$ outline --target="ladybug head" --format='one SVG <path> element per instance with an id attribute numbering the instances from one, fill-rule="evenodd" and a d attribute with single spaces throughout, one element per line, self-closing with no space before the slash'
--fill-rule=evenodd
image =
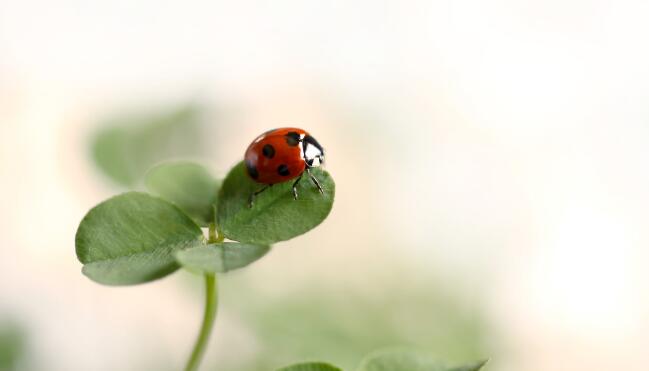
<path id="1" fill-rule="evenodd" d="M 317 141 L 313 136 L 307 135 L 302 139 L 304 159 L 308 167 L 318 167 L 324 165 L 325 159 L 325 152 L 323 148 Z"/>

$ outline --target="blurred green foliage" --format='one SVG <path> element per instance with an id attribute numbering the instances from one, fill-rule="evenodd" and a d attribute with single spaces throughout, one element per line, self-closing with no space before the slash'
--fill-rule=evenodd
<path id="1" fill-rule="evenodd" d="M 355 370 L 358 371 L 479 371 L 486 362 L 482 361 L 473 363 L 458 367 L 451 367 L 444 361 L 431 355 L 427 352 L 412 348 L 392 348 L 380 349 L 364 357 L 360 364 Z M 326 363 L 318 362 L 305 362 L 282 368 L 275 371 L 342 371 L 341 369 Z"/>
<path id="2" fill-rule="evenodd" d="M 343 371 L 338 368 L 329 364 L 321 362 L 310 362 L 306 363 L 297 364 L 281 368 L 275 371 Z"/>
<path id="3" fill-rule="evenodd" d="M 215 206 L 217 202 L 217 197 L 221 182 L 216 180 L 205 167 L 188 161 L 173 161 L 160 164 L 150 169 L 143 178 L 148 191 L 176 205 L 195 221 L 200 226 L 205 227 L 214 221 Z"/>
<path id="4" fill-rule="evenodd" d="M 200 156 L 206 153 L 206 147 L 204 143 L 204 129 L 202 115 L 202 110 L 198 105 L 192 104 L 155 112 L 120 115 L 106 120 L 92 141 L 91 148 L 92 156 L 98 168 L 117 184 L 130 188 L 138 184 L 146 171 L 154 164 L 171 158 Z"/>
<path id="5" fill-rule="evenodd" d="M 26 336 L 24 331 L 16 324 L 12 322 L 0 322 L 0 371 L 10 371 L 17 370 L 19 364 L 25 355 L 26 347 Z"/>
<path id="6" fill-rule="evenodd" d="M 237 313 L 257 337 L 257 342 L 260 348 L 256 356 L 224 369 L 230 371 L 249 371 L 270 370 L 297 361 L 324 360 L 344 369 L 355 369 L 363 356 L 377 349 L 394 346 L 411 346 L 429 351 L 450 364 L 462 364 L 472 360 L 484 359 L 488 352 L 486 348 L 486 323 L 476 310 L 467 310 L 468 305 L 459 298 L 436 285 L 408 278 L 407 274 L 400 272 L 389 277 L 377 277 L 372 288 L 355 288 L 345 285 L 333 286 L 318 282 L 296 284 L 293 290 L 282 293 L 265 293 L 254 289 L 255 282 L 233 282 L 232 296 L 228 294 L 231 290 L 223 290 L 223 303 Z"/>
<path id="7" fill-rule="evenodd" d="M 456 371 L 460 370 L 467 371 L 479 371 L 485 363 L 484 361 L 475 363 L 457 368 L 452 368 L 448 366 L 446 362 L 423 351 L 413 348 L 389 348 L 375 351 L 364 358 L 360 365 L 356 370 L 359 371 Z"/>

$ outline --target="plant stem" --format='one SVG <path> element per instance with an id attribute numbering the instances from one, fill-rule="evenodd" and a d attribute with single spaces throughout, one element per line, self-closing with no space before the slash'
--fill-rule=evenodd
<path id="1" fill-rule="evenodd" d="M 202 324 L 198 338 L 195 344 L 190 358 L 185 368 L 185 371 L 196 371 L 202 359 L 215 321 L 217 306 L 217 289 L 216 278 L 214 274 L 205 274 L 205 289 L 206 297 L 204 314 Z"/>
<path id="2" fill-rule="evenodd" d="M 191 356 L 185 368 L 185 371 L 196 371 L 203 357 L 215 321 L 218 302 L 218 294 L 216 278 L 215 274 L 211 273 L 204 274 L 205 284 L 205 292 L 206 298 L 203 319 L 199 335 L 194 346 Z M 219 232 L 215 222 L 210 222 L 208 232 L 208 243 L 218 243 L 224 241 L 224 236 Z"/>
<path id="3" fill-rule="evenodd" d="M 208 242 L 211 243 L 216 242 L 217 238 L 217 233 L 216 224 L 213 222 L 209 224 L 208 237 Z"/>

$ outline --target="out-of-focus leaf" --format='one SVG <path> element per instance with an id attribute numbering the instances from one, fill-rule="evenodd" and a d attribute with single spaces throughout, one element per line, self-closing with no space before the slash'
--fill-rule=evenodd
<path id="1" fill-rule="evenodd" d="M 205 152 L 201 122 L 201 111 L 197 105 L 189 105 L 158 113 L 127 115 L 108 120 L 96 135 L 91 146 L 93 159 L 98 167 L 109 177 L 122 186 L 133 187 L 139 182 L 144 174 L 152 165 L 170 158 L 199 156 Z"/>
<path id="2" fill-rule="evenodd" d="M 420 280 L 406 267 L 401 266 L 398 260 L 393 260 L 390 266 L 381 265 L 382 276 L 372 269 L 361 274 L 371 276 L 372 287 L 381 288 L 376 290 L 333 282 L 318 280 L 294 282 L 280 290 L 261 290 L 248 273 L 227 277 L 234 293 L 223 300 L 250 326 L 250 331 L 255 334 L 257 343 L 264 345 L 253 356 L 234 361 L 228 369 L 242 371 L 270 370 L 299 359 L 319 359 L 328 361 L 346 370 L 355 370 L 362 356 L 374 350 L 397 344 L 412 344 L 440 355 L 451 365 L 461 364 L 466 360 L 482 359 L 488 350 L 485 344 L 495 341 L 489 336 L 487 323 L 474 302 L 468 303 L 452 291 L 431 280 Z"/>
<path id="3" fill-rule="evenodd" d="M 178 267 L 173 254 L 177 250 L 202 241 L 203 237 L 201 229 L 186 215 L 171 203 L 144 193 L 128 192 L 104 201 L 89 211 L 79 225 L 76 236 L 76 251 L 78 259 L 84 264 L 83 273 L 96 282 L 109 285 L 127 285 L 147 282 L 162 277 L 175 271 Z"/>
<path id="4" fill-rule="evenodd" d="M 294 365 L 283 367 L 276 370 L 278 371 L 343 371 L 335 366 L 330 365 L 330 364 L 322 362 L 307 362 L 305 363 L 299 363 Z"/>
<path id="5" fill-rule="evenodd" d="M 134 150 L 130 144 L 132 136 L 127 128 L 123 127 L 105 127 L 97 136 L 92 146 L 93 157 L 97 165 L 102 171 L 116 182 L 122 185 L 131 185 L 135 183 L 137 170 L 132 158 Z"/>
<path id="6" fill-rule="evenodd" d="M 480 361 L 464 365 L 451 368 L 450 371 L 478 371 L 489 361 L 487 360 L 484 360 Z"/>
<path id="7" fill-rule="evenodd" d="M 405 349 L 387 349 L 374 352 L 364 358 L 357 370 L 358 371 L 446 371 L 448 370 L 443 363 L 439 361 L 427 354 L 419 351 L 403 348 Z"/>
<path id="8" fill-rule="evenodd" d="M 277 371 L 343 371 L 338 368 L 327 363 L 319 362 L 308 362 L 306 363 L 302 363 L 289 366 L 278 369 Z"/>
<path id="9" fill-rule="evenodd" d="M 2 322 L 0 325 L 0 370 L 8 370 L 6 371 L 16 370 L 18 365 L 24 357 L 25 355 L 26 342 L 24 333 L 20 326 L 11 322 Z"/>
<path id="10" fill-rule="evenodd" d="M 225 242 L 223 243 L 216 243 L 203 246 L 198 246 L 176 252 L 176 258 L 179 264 L 191 271 L 203 273 L 222 273 L 241 268 L 246 266 L 257 260 L 266 254 L 269 250 L 269 246 L 263 245 L 254 245 L 231 242 Z"/>
<path id="11" fill-rule="evenodd" d="M 214 209 L 220 184 L 210 174 L 207 169 L 197 163 L 184 162 L 172 162 L 160 164 L 147 171 L 145 178 L 145 185 L 149 191 L 176 205 L 201 226 L 205 226 L 214 221 Z"/>
<path id="12" fill-rule="evenodd" d="M 223 183 L 218 200 L 217 222 L 227 238 L 241 242 L 259 244 L 269 244 L 290 239 L 307 232 L 321 223 L 328 215 L 333 205 L 335 190 L 335 185 L 333 180 L 327 172 L 320 169 L 312 170 L 313 175 L 321 182 L 325 194 L 320 194 L 317 189 L 305 175 L 298 187 L 299 198 L 294 200 L 291 188 L 293 181 L 276 184 L 257 196 L 253 208 L 248 208 L 248 202 L 250 195 L 262 187 L 247 176 L 244 163 L 240 162 L 229 173 Z"/>

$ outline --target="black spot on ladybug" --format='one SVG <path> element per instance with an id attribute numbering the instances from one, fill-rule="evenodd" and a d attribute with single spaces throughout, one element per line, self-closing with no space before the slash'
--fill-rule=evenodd
<path id="1" fill-rule="evenodd" d="M 258 170 L 257 169 L 250 161 L 246 161 L 245 164 L 248 173 L 253 179 L 257 179 L 259 176 Z"/>
<path id="2" fill-rule="evenodd" d="M 290 172 L 288 167 L 286 164 L 282 164 L 278 166 L 277 170 L 278 174 L 282 176 L 286 176 L 290 175 Z"/>
<path id="3" fill-rule="evenodd" d="M 273 158 L 275 154 L 275 150 L 273 146 L 269 144 L 267 144 L 262 148 L 262 152 L 264 156 L 270 159 L 272 159 Z"/>
<path id="4" fill-rule="evenodd" d="M 296 132 L 293 131 L 289 132 L 285 135 L 286 141 L 289 146 L 293 147 L 298 145 L 300 141 L 300 135 Z"/>

